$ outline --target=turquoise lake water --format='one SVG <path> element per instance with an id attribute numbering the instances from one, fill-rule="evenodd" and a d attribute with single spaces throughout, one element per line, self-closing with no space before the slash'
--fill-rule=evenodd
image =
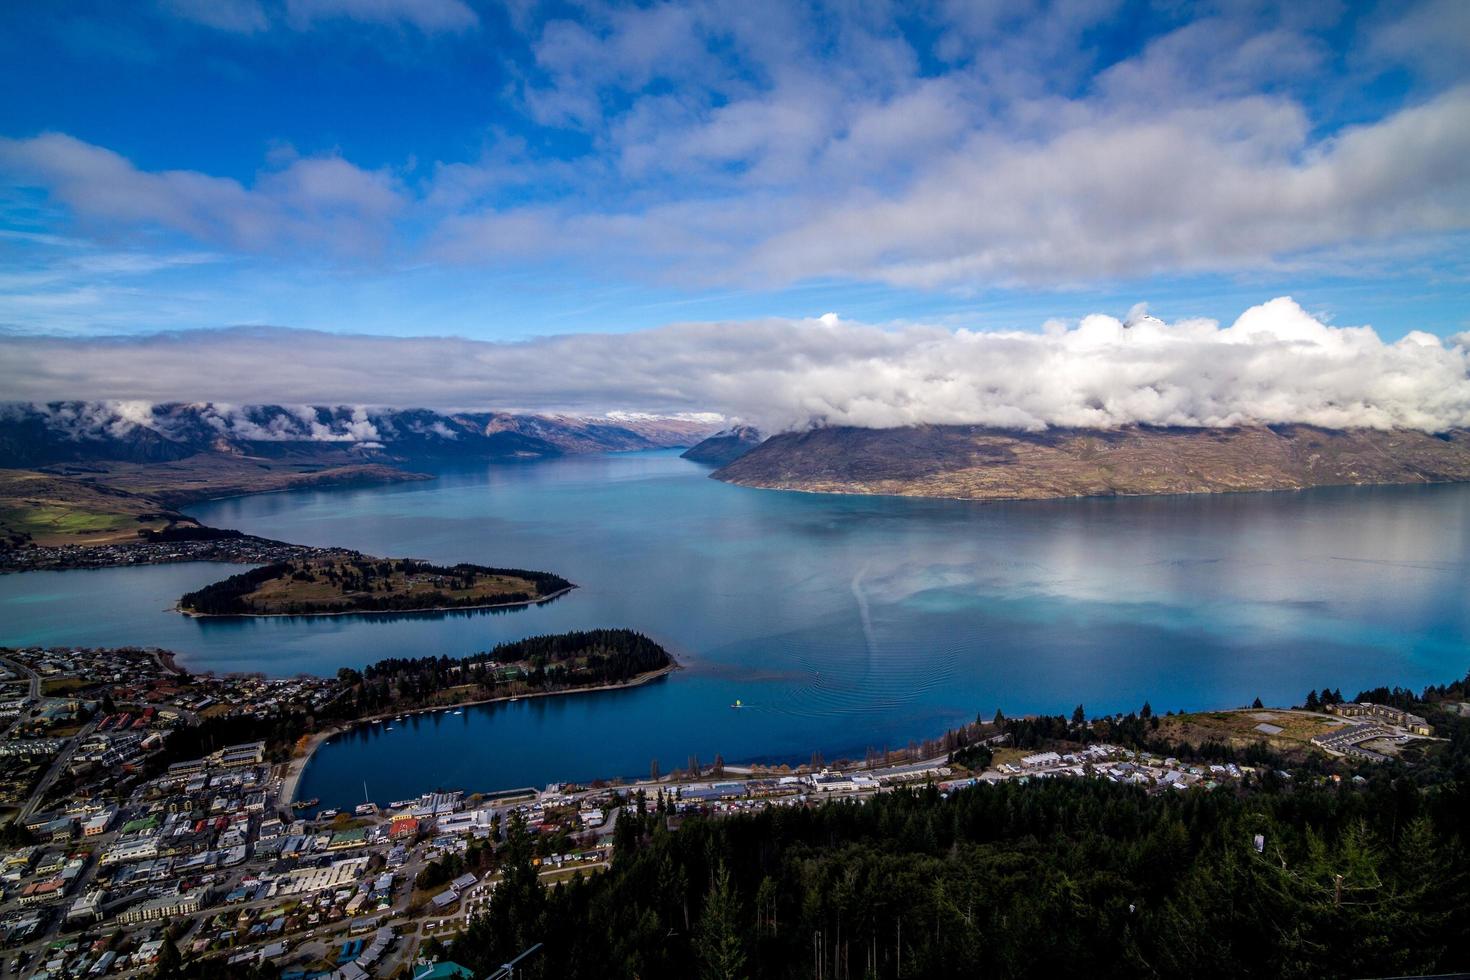
<path id="1" fill-rule="evenodd" d="M 163 645 L 194 670 L 329 673 L 389 656 L 463 655 L 531 634 L 603 626 L 641 629 L 669 647 L 685 668 L 640 689 L 516 702 L 367 728 L 324 745 L 306 773 L 301 794 L 339 805 L 361 800 L 363 780 L 380 803 L 439 787 L 493 789 L 613 775 L 644 775 L 655 758 L 665 771 L 700 759 L 804 761 L 816 749 L 829 758 L 931 737 L 978 714 L 1134 710 L 1148 699 L 1156 710 L 1296 702 L 1313 687 L 1421 686 L 1464 676 L 1470 660 L 1470 486 L 1324 489 L 1306 492 L 986 504 L 782 493 L 727 486 L 670 452 L 569 459 L 447 471 L 431 482 L 377 488 L 264 495 L 209 503 L 192 510 L 204 522 L 296 542 L 348 546 L 374 554 L 540 568 L 563 575 L 581 586 L 567 597 L 533 609 L 440 616 L 193 620 L 169 611 L 177 595 L 239 569 L 205 564 L 0 576 L 0 644 Z"/>

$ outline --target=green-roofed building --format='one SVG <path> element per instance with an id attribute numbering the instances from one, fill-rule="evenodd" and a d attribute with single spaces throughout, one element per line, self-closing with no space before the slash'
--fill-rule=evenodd
<path id="1" fill-rule="evenodd" d="M 429 966 L 414 967 L 413 980 L 474 980 L 474 975 L 468 968 L 449 961 L 442 961 Z"/>
<path id="2" fill-rule="evenodd" d="M 129 834 L 138 833 L 156 828 L 160 824 L 157 815 L 149 815 L 147 817 L 136 819 L 125 824 L 121 829 L 121 834 Z"/>

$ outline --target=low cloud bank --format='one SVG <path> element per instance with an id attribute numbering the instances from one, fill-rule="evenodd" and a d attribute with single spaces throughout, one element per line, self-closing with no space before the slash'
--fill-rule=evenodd
<path id="1" fill-rule="evenodd" d="M 1049 323 L 1040 332 L 951 330 L 922 326 L 886 329 L 825 316 L 814 320 L 677 325 L 627 334 L 584 334 L 509 344 L 450 338 L 390 338 L 265 328 L 161 334 L 137 338 L 0 337 L 0 387 L 12 400 L 51 401 L 57 399 L 359 405 L 601 414 L 616 411 L 662 414 L 713 412 L 775 432 L 817 425 L 971 424 L 1036 429 L 1052 426 L 1110 427 L 1129 424 L 1216 426 L 1250 423 L 1303 423 L 1332 427 L 1413 428 L 1431 432 L 1470 426 L 1470 334 L 1445 341 L 1421 331 L 1387 344 L 1369 327 L 1334 327 L 1312 317 L 1287 297 L 1248 309 L 1229 327 L 1202 318 L 1168 323 L 1138 313 L 1127 320 L 1094 314 L 1073 325 Z M 365 428 L 349 438 L 371 438 Z"/>

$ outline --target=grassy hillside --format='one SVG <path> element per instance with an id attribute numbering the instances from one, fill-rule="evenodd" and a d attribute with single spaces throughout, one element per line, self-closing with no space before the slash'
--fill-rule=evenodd
<path id="1" fill-rule="evenodd" d="M 242 573 L 181 597 L 180 609 L 199 615 L 297 615 L 428 610 L 517 604 L 535 601 L 572 587 L 567 581 L 551 574 L 515 569 L 499 569 L 467 564 L 444 567 L 411 560 L 360 557 L 282 562 Z"/>
<path id="2" fill-rule="evenodd" d="M 1470 434 L 1462 430 L 1438 436 L 1415 431 L 1331 430 L 1302 426 L 1172 429 L 1134 427 L 1109 430 L 1054 429 L 1041 432 L 1008 431 L 966 426 L 928 426 L 893 429 L 829 428 L 775 436 L 714 474 L 717 479 L 749 486 L 810 491 L 984 499 L 1020 499 L 1292 489 L 1329 485 L 1386 484 L 1470 481 Z"/>
<path id="3" fill-rule="evenodd" d="M 156 499 L 114 488 L 38 472 L 22 470 L 0 470 L 0 540 L 13 547 L 32 542 L 43 546 L 73 544 L 109 544 L 136 540 L 140 529 L 156 530 L 186 519 Z"/>

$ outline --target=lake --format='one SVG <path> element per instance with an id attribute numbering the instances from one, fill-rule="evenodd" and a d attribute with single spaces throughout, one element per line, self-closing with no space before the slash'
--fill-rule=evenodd
<path id="1" fill-rule="evenodd" d="M 397 618 L 189 619 L 170 611 L 179 594 L 240 569 L 204 564 L 0 576 L 0 644 L 167 646 L 192 670 L 329 673 L 389 656 L 464 655 L 531 634 L 602 626 L 638 628 L 669 647 L 685 669 L 635 690 L 525 700 L 364 729 L 324 745 L 306 772 L 300 794 L 337 806 L 361 801 L 363 781 L 379 803 L 443 786 L 482 790 L 646 772 L 656 758 L 665 772 L 699 759 L 804 761 L 817 749 L 829 759 L 933 736 L 978 714 L 1134 710 L 1149 700 L 1156 711 L 1296 701 L 1326 683 L 1347 694 L 1382 683 L 1419 687 L 1464 676 L 1470 658 L 1470 486 L 1321 489 L 1307 492 L 997 503 L 847 497 L 752 490 L 709 480 L 708 468 L 660 451 L 445 470 L 433 482 L 230 498 L 190 509 L 203 522 L 295 542 L 353 547 L 372 554 L 547 569 L 580 585 L 570 596 L 530 609 Z"/>

